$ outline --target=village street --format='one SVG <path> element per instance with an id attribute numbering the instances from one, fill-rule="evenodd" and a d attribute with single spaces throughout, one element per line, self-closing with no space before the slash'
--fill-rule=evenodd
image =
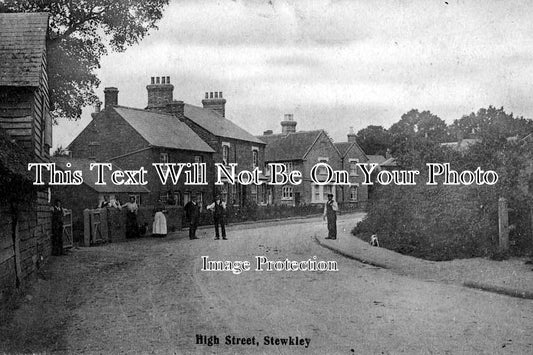
<path id="1" fill-rule="evenodd" d="M 184 231 L 162 239 L 146 238 L 128 242 L 74 250 L 66 257 L 52 259 L 20 306 L 0 329 L 0 350 L 15 351 L 118 354 L 125 353 L 189 354 L 194 353 L 313 353 L 317 354 L 426 353 L 529 353 L 533 342 L 533 301 L 509 297 L 440 283 L 417 280 L 346 258 L 318 245 L 312 236 L 324 237 L 326 227 L 320 218 L 228 227 L 228 241 L 214 240 L 212 228 L 199 230 L 199 240 L 188 240 Z M 305 260 L 312 258 L 337 261 L 339 271 L 308 272 L 304 271 L 255 272 L 255 258 L 258 254 L 273 260 Z M 202 256 L 209 256 L 210 260 L 249 260 L 253 269 L 236 275 L 231 272 L 202 272 Z M 341 215 L 339 222 L 339 237 L 347 239 L 349 230 L 362 215 Z M 305 345 L 265 345 L 264 337 L 289 338 Z M 259 345 L 225 345 L 226 335 L 249 339 Z M 197 335 L 218 336 L 220 345 L 197 345 Z"/>

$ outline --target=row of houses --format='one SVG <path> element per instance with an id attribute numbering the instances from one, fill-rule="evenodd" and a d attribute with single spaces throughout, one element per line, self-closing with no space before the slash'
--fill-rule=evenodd
<path id="1" fill-rule="evenodd" d="M 293 115 L 287 114 L 281 122 L 281 133 L 275 134 L 270 129 L 257 137 L 237 125 L 226 110 L 226 100 L 221 92 L 206 92 L 199 107 L 174 99 L 174 89 L 169 76 L 152 77 L 147 87 L 147 103 L 142 109 L 119 105 L 118 88 L 108 86 L 104 91 L 104 108 L 97 107 L 89 124 L 68 146 L 69 158 L 53 158 L 60 168 L 64 168 L 67 161 L 87 171 L 90 161 L 109 162 L 122 169 L 138 169 L 143 166 L 148 168 L 146 179 L 148 184 L 143 187 L 111 186 L 102 191 L 101 187 L 93 186 L 94 204 L 101 198 L 125 198 L 129 195 L 135 195 L 140 204 L 152 205 L 161 200 L 184 205 L 194 196 L 202 205 L 213 199 L 214 195 L 219 194 L 230 204 L 240 206 L 251 202 L 260 205 L 280 204 L 293 206 L 324 203 L 328 193 L 333 193 L 339 202 L 357 204 L 367 200 L 368 194 L 366 186 L 361 185 L 362 176 L 355 164 L 369 162 L 368 158 L 356 142 L 353 130 L 349 133 L 346 142 L 334 143 L 325 130 L 297 131 Z M 289 171 L 295 169 L 301 171 L 304 178 L 302 184 L 294 186 L 289 184 L 284 186 L 225 184 L 221 186 L 215 185 L 215 163 L 237 164 L 236 172 L 258 168 L 265 172 L 268 163 L 284 163 Z M 203 186 L 187 186 L 183 182 L 162 184 L 150 164 L 157 163 L 206 163 L 208 184 Z M 315 185 L 309 178 L 311 167 L 319 162 L 325 162 L 335 170 L 349 170 L 351 186 Z M 69 201 L 75 193 L 75 189 L 57 189 L 57 194 Z"/>
<path id="2" fill-rule="evenodd" d="M 41 13 L 4 14 L 0 15 L 0 287 L 0 299 L 2 303 L 12 290 L 36 270 L 50 254 L 51 216 L 50 204 L 54 198 L 61 198 L 65 206 L 73 209 L 73 219 L 81 219 L 81 210 L 96 206 L 101 199 L 115 197 L 125 202 L 130 195 L 135 195 L 141 205 L 151 205 L 160 200 L 183 205 L 194 196 L 204 205 L 220 193 L 230 204 L 242 206 L 248 203 L 296 205 L 322 203 L 328 193 L 334 193 L 338 201 L 356 204 L 367 199 L 366 187 L 360 185 L 360 177 L 353 165 L 357 162 L 367 162 L 368 158 L 356 143 L 353 132 L 349 134 L 347 142 L 334 143 L 324 130 L 298 131 L 292 115 L 286 115 L 281 124 L 281 133 L 266 132 L 262 135 L 256 136 L 239 127 L 226 109 L 226 100 L 221 92 L 206 92 L 201 101 L 201 106 L 193 105 L 174 99 L 174 88 L 168 76 L 152 77 L 147 87 L 147 103 L 135 108 L 119 105 L 119 88 L 109 87 L 104 90 L 104 107 L 93 112 L 91 123 L 69 144 L 70 157 L 51 157 L 52 137 L 52 120 L 48 95 L 47 50 L 48 14 Z M 270 162 L 282 162 L 290 169 L 298 169 L 307 177 L 311 167 L 318 162 L 327 162 L 334 170 L 349 170 L 352 186 L 336 187 L 332 185 L 316 186 L 307 178 L 298 186 L 213 185 L 215 163 L 238 164 L 237 171 L 263 168 Z M 115 169 L 137 169 L 155 162 L 205 162 L 208 168 L 208 185 L 189 187 L 182 183 L 162 185 L 152 169 L 148 169 L 147 186 L 97 185 L 93 175 L 86 172 L 90 162 L 112 162 Z M 28 163 L 53 161 L 62 170 L 84 170 L 84 184 L 80 186 L 33 186 L 34 177 L 28 169 Z"/>

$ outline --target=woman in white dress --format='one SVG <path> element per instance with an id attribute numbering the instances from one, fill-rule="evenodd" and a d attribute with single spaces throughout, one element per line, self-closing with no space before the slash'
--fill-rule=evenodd
<path id="1" fill-rule="evenodd" d="M 157 207 L 156 205 L 154 220 L 153 224 L 152 235 L 155 237 L 165 237 L 167 234 L 167 229 L 166 218 L 164 214 L 165 210 L 164 204 L 160 201 L 159 201 Z"/>

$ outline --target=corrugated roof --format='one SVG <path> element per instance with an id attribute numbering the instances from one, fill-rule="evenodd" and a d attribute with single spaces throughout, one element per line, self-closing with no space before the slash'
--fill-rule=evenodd
<path id="1" fill-rule="evenodd" d="M 206 143 L 190 128 L 173 115 L 148 111 L 140 109 L 118 106 L 113 108 L 116 112 L 128 122 L 151 145 L 161 147 L 212 153 L 214 150 Z"/>
<path id="2" fill-rule="evenodd" d="M 48 22 L 48 13 L 0 13 L 0 85 L 7 86 L 28 86 L 35 87 L 39 86 L 42 59 L 46 46 L 46 38 Z"/>
<path id="3" fill-rule="evenodd" d="M 106 177 L 107 175 L 106 185 L 96 185 L 97 179 L 97 174 L 96 169 L 90 170 L 90 164 L 95 162 L 93 160 L 87 159 L 64 157 L 52 157 L 51 161 L 57 165 L 55 166 L 62 170 L 72 170 L 70 171 L 78 170 L 82 171 L 84 183 L 94 190 L 100 193 L 146 193 L 150 192 L 145 186 L 133 185 L 116 185 L 111 182 L 109 177 L 110 177 L 113 171 L 122 170 L 116 164 L 112 163 L 112 170 L 110 171 L 106 168 Z M 71 166 L 67 168 L 66 163 L 71 163 Z"/>
<path id="4" fill-rule="evenodd" d="M 203 108 L 188 104 L 184 104 L 184 115 L 195 123 L 217 136 L 241 140 L 261 144 L 265 144 L 264 142 L 219 114 L 212 110 Z"/>
<path id="5" fill-rule="evenodd" d="M 271 141 L 265 148 L 265 161 L 273 162 L 274 161 L 280 161 L 303 160 L 310 147 L 314 144 L 318 137 L 323 131 L 321 130 L 316 130 L 314 131 L 303 131 L 291 133 L 287 135 L 278 135 L 279 139 Z M 265 137 L 271 137 L 270 135 Z"/>

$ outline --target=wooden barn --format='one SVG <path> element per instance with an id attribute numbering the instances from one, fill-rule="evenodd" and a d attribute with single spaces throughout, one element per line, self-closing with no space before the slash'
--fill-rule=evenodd
<path id="1" fill-rule="evenodd" d="M 28 162 L 49 162 L 49 153 L 51 145 L 52 125 L 49 109 L 46 45 L 48 25 L 48 13 L 0 13 L 0 20 L 0 259 L 0 304 L 26 279 L 36 271 L 50 254 L 51 214 L 48 189 L 38 189 L 32 185 L 32 176 L 28 170 Z"/>

